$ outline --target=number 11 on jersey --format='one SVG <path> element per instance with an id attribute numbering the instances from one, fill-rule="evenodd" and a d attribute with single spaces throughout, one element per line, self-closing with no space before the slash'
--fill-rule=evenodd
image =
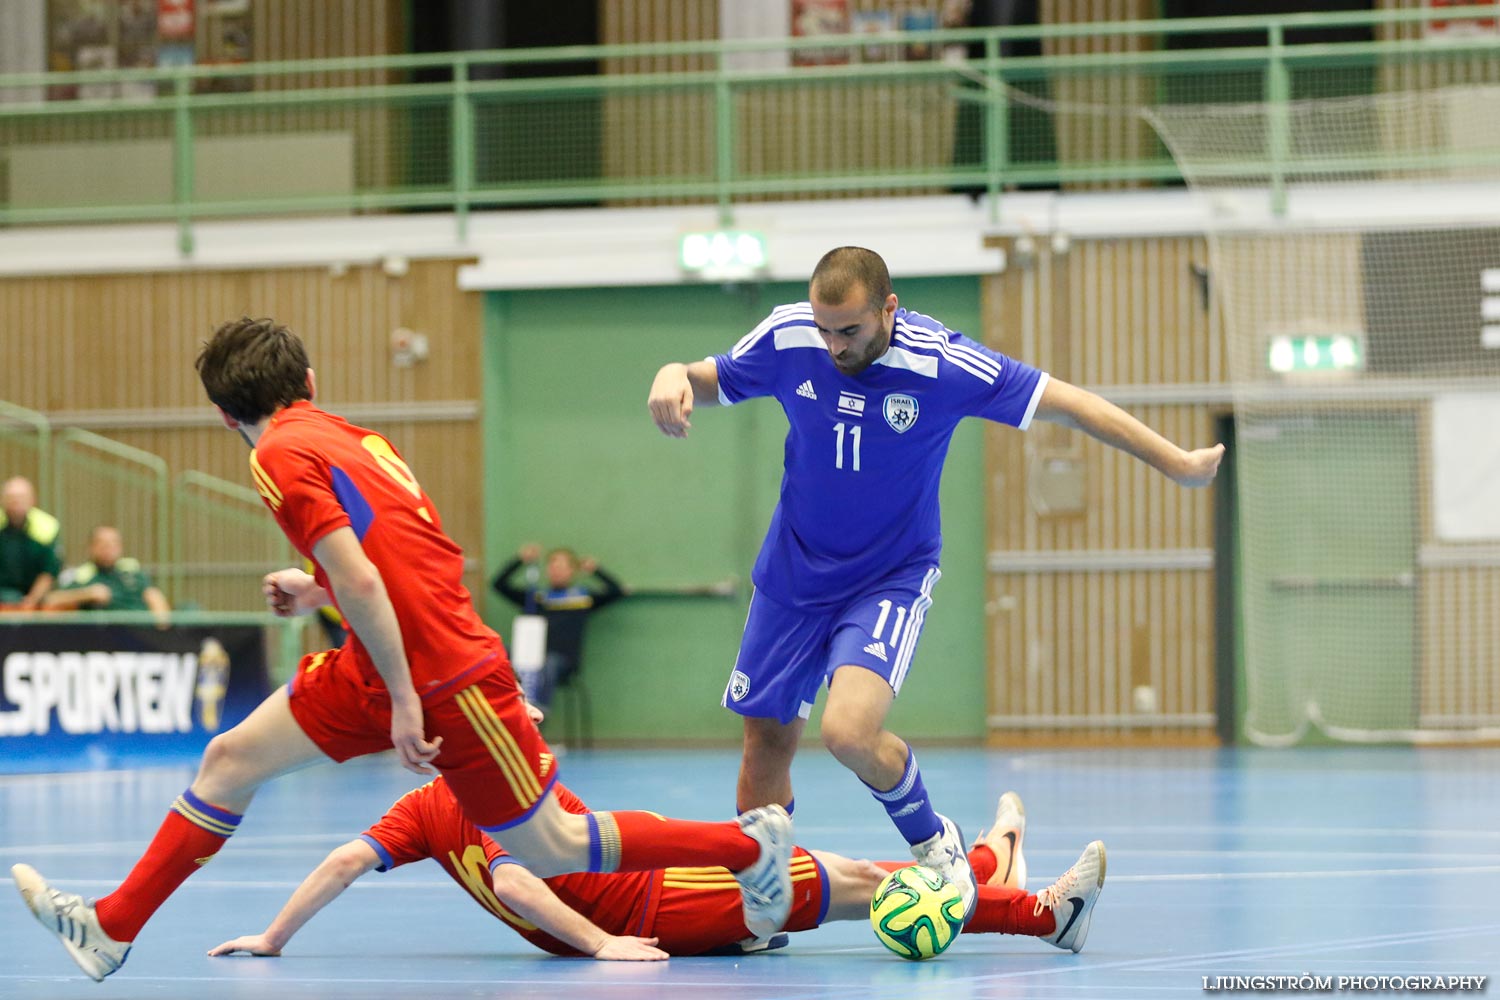
<path id="1" fill-rule="evenodd" d="M 854 424 L 848 428 L 851 441 L 852 463 L 852 471 L 856 472 L 860 471 L 860 447 L 862 428 L 860 424 Z M 844 447 L 846 427 L 845 422 L 838 422 L 834 428 L 837 437 L 835 469 L 844 469 L 845 451 Z"/>

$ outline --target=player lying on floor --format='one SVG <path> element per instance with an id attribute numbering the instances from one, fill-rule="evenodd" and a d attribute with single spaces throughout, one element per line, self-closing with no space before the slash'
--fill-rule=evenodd
<path id="1" fill-rule="evenodd" d="M 643 961 L 729 950 L 749 937 L 734 876 L 724 868 L 671 868 L 632 873 L 572 874 L 542 879 L 531 874 L 466 819 L 442 777 L 405 794 L 366 834 L 335 849 L 302 883 L 264 933 L 235 938 L 212 949 L 209 955 L 277 955 L 304 924 L 362 875 L 429 858 L 436 860 L 478 903 L 534 945 L 555 955 Z M 1064 950 L 1081 951 L 1105 874 L 1104 844 L 1094 841 L 1060 880 L 1033 896 L 1025 892 L 1026 869 L 1022 848 L 1026 818 L 1018 795 L 1001 795 L 993 828 L 978 839 L 968 856 L 979 884 L 979 902 L 966 933 L 1003 933 L 1038 937 Z M 794 900 L 785 931 L 810 930 L 829 920 L 868 920 L 870 899 L 885 875 L 911 861 L 869 862 L 798 847 L 792 861 Z M 571 811 L 585 812 L 583 802 L 558 783 L 559 800 Z M 781 947 L 786 936 L 777 934 L 768 947 Z"/>

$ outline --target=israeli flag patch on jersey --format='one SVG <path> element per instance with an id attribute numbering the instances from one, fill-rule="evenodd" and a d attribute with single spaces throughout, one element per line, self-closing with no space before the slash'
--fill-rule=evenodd
<path id="1" fill-rule="evenodd" d="M 893 430 L 899 433 L 904 433 L 914 425 L 919 413 L 918 401 L 912 396 L 904 394 L 890 394 L 885 397 L 883 408 L 884 417 Z"/>

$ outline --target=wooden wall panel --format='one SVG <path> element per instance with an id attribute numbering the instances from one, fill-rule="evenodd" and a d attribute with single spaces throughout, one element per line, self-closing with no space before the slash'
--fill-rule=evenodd
<path id="1" fill-rule="evenodd" d="M 1109 71 L 1096 73 L 1056 75 L 1050 81 L 1050 98 L 1060 105 L 1054 117 L 1059 165 L 1075 165 L 1114 162 L 1139 162 L 1152 157 L 1157 143 L 1152 129 L 1138 116 L 1138 109 L 1155 103 L 1155 75 Z M 1157 16 L 1156 0 L 1041 0 L 1040 21 L 1046 25 L 1114 22 L 1151 19 Z M 1158 48 L 1157 36 L 1132 34 L 1051 39 L 1043 42 L 1043 54 L 1050 56 L 1149 51 Z M 1142 182 L 1110 181 L 1066 185 L 1076 189 L 1113 189 L 1143 186 Z"/>
<path id="2" fill-rule="evenodd" d="M 1213 589 L 1210 571 L 997 573 L 993 584 L 997 610 L 991 625 L 992 714 L 1000 717 L 993 734 L 1001 741 L 1023 741 L 1036 730 L 1113 731 L 1142 730 L 1166 741 L 1211 732 L 1214 695 L 1212 665 L 1214 645 Z M 1137 688 L 1153 691 L 1154 703 L 1136 702 Z M 1142 719 L 1157 719 L 1156 725 L 1136 725 Z"/>
<path id="3" fill-rule="evenodd" d="M 314 5 L 301 0 L 251 0 L 253 62 L 261 62 L 393 54 L 405 51 L 404 0 L 322 0 Z M 213 19 L 199 15 L 197 44 L 201 50 L 216 56 L 223 43 L 212 36 Z M 293 86 L 318 86 L 322 81 L 309 79 L 297 83 Z"/>
<path id="4" fill-rule="evenodd" d="M 932 80 L 885 84 L 868 82 L 758 86 L 738 89 L 735 105 L 736 133 L 735 175 L 742 178 L 801 176 L 841 173 L 883 173 L 949 169 L 952 163 L 956 109 L 952 95 L 955 79 L 946 76 Z M 612 96 L 604 102 L 604 176 L 621 181 L 667 178 L 702 182 L 715 178 L 715 99 L 711 86 L 666 94 Z M 601 4 L 601 42 L 608 43 L 714 40 L 720 36 L 718 0 L 654 0 L 645 4 Z M 714 69 L 715 61 L 708 57 L 666 56 L 604 60 L 604 73 L 670 72 Z M 867 189 L 836 192 L 831 196 L 932 193 L 932 189 L 892 188 L 878 184 L 878 176 Z M 830 195 L 770 193 L 738 200 L 781 200 L 826 197 Z M 663 195 L 648 199 L 655 204 L 694 202 L 705 198 L 673 196 L 667 183 Z M 849 11 L 890 8 L 875 0 L 850 0 Z"/>
<path id="5" fill-rule="evenodd" d="M 1420 716 L 1423 725 L 1438 728 L 1462 728 L 1477 720 L 1492 720 L 1500 716 L 1500 568 L 1490 566 L 1425 570 L 1421 577 L 1421 640 L 1424 659 L 1421 680 Z"/>
<path id="6" fill-rule="evenodd" d="M 482 555 L 482 471 L 474 458 L 480 451 L 480 295 L 458 291 L 455 272 L 462 261 L 417 261 L 403 277 L 391 277 L 378 267 L 362 266 L 340 271 L 318 268 L 0 280 L 0 322 L 17 362 L 0 373 L 0 398 L 47 414 L 59 425 L 75 423 L 120 442 L 161 455 L 175 475 L 190 468 L 248 486 L 246 448 L 217 421 L 197 379 L 192 360 L 217 323 L 242 315 L 271 316 L 288 325 L 306 341 L 318 381 L 318 402 L 337 413 L 351 407 L 360 422 L 387 434 L 402 451 L 438 504 L 448 531 L 475 560 Z M 400 326 L 428 335 L 431 358 L 409 369 L 392 365 L 389 335 Z M 82 552 L 82 533 L 111 509 L 104 497 L 94 506 L 69 497 L 68 507 L 80 515 L 65 527 L 68 552 Z"/>
<path id="7" fill-rule="evenodd" d="M 1147 743 L 1205 742 L 1213 739 L 1214 671 L 1214 588 L 1207 555 L 1213 546 L 1212 492 L 1184 490 L 1137 461 L 1077 433 L 1039 422 L 1023 435 L 1000 428 L 987 429 L 986 460 L 991 479 L 990 550 L 997 560 L 990 587 L 992 737 L 998 741 L 1027 741 L 1040 732 L 1068 739 L 1131 739 Z M 1172 440 L 1201 446 L 1214 440 L 1216 418 L 1226 407 L 1213 396 L 1226 377 L 1220 327 L 1206 305 L 1197 271 L 1208 261 L 1205 241 L 1193 238 L 1077 240 L 1061 247 L 1041 238 L 1019 252 L 1009 244 L 1007 272 L 985 279 L 986 326 L 992 346 L 1070 382 L 1137 400 L 1126 408 Z M 1081 470 L 1083 502 L 1077 510 L 1047 511 L 1037 497 L 1055 464 Z M 1137 702 L 1138 687 L 1151 693 Z"/>

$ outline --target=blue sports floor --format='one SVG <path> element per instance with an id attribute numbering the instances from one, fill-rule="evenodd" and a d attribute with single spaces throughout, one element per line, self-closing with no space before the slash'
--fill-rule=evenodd
<path id="1" fill-rule="evenodd" d="M 300 879 L 333 847 L 359 833 L 414 781 L 387 758 L 301 772 L 264 789 L 237 835 L 213 864 L 190 880 L 147 927 L 124 969 L 101 986 L 82 978 L 57 942 L 35 925 L 7 880 L 0 901 L 0 998 L 273 998 L 504 997 L 697 998 L 1057 998 L 1090 1000 L 1203 996 L 1202 977 L 1249 975 L 1500 975 L 1500 750 L 1090 751 L 1019 753 L 929 749 L 919 754 L 933 799 L 972 835 L 988 822 L 1001 790 L 1019 790 L 1029 812 L 1026 846 L 1033 892 L 1051 881 L 1096 836 L 1108 845 L 1108 877 L 1084 952 L 1075 956 L 1030 939 L 968 935 L 935 961 L 908 964 L 883 950 L 864 922 L 831 925 L 794 937 L 791 949 L 747 958 L 672 959 L 669 963 L 621 964 L 546 957 L 475 906 L 432 862 L 364 878 L 302 931 L 281 958 L 206 958 L 205 950 L 225 939 L 262 930 Z M 0 863 L 29 862 L 61 886 L 94 896 L 113 887 L 151 836 L 170 802 L 192 777 L 188 766 L 128 772 L 0 777 Z M 690 818 L 723 819 L 730 811 L 738 755 L 722 752 L 613 752 L 571 753 L 562 760 L 564 780 L 595 807 L 649 808 Z M 809 747 L 796 766 L 798 843 L 858 856 L 903 857 L 905 847 L 870 797 L 819 748 Z"/>

